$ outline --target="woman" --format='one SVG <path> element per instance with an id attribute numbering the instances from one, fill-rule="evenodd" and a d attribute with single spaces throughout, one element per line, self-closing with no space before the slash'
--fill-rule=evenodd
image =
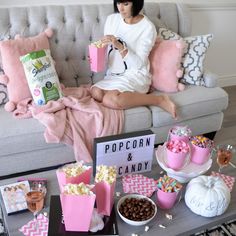
<path id="1" fill-rule="evenodd" d="M 115 109 L 125 109 L 139 106 L 150 105 L 158 106 L 170 113 L 175 119 L 176 115 L 176 105 L 165 95 L 158 96 L 153 94 L 147 94 L 151 84 L 151 76 L 149 72 L 150 67 L 148 57 L 151 50 L 155 42 L 157 34 L 155 27 L 151 21 L 144 15 L 140 13 L 143 7 L 144 1 L 142 0 L 114 0 L 114 9 L 115 13 L 109 16 L 106 21 L 104 31 L 104 36 L 101 40 L 104 45 L 108 45 L 108 69 L 105 78 L 92 86 L 91 93 L 93 98 L 108 107 Z"/>

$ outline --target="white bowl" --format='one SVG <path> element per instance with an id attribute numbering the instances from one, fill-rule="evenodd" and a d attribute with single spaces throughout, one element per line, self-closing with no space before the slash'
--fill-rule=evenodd
<path id="1" fill-rule="evenodd" d="M 155 205 L 154 201 L 147 197 L 143 195 L 137 194 L 128 194 L 120 199 L 117 204 L 117 211 L 122 220 L 128 224 L 135 226 L 141 226 L 147 224 L 149 222 L 156 216 L 157 210 L 156 203 Z M 141 221 L 137 221 L 131 220 L 122 215 L 119 210 L 120 206 L 127 198 L 136 198 L 141 199 L 145 198 L 146 199 L 153 204 L 155 208 L 154 211 L 154 215 L 150 218 L 146 220 Z"/>

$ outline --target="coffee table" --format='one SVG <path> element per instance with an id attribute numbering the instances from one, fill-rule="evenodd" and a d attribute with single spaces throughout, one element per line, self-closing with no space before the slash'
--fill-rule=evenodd
<path id="1" fill-rule="evenodd" d="M 179 235 L 183 236 L 192 234 L 236 218 L 236 189 L 234 185 L 233 191 L 231 193 L 231 202 L 226 212 L 221 216 L 210 218 L 201 217 L 191 212 L 185 204 L 183 198 L 172 210 L 165 211 L 158 208 L 157 216 L 149 224 L 150 228 L 148 232 L 144 232 L 144 226 L 134 227 L 123 222 L 117 214 L 117 218 L 119 231 L 119 235 L 125 236 L 134 233 L 150 236 L 163 235 L 168 236 Z M 7 228 L 9 232 L 9 236 L 19 236 L 23 234 L 18 231 L 18 229 L 32 219 L 32 213 L 28 212 L 20 213 L 13 215 L 7 216 L 3 206 L 3 211 L 5 215 Z M 26 178 L 33 177 L 44 178 L 48 178 L 48 191 L 46 201 L 46 210 L 49 210 L 50 202 L 50 195 L 59 195 L 59 190 L 55 170 L 52 170 L 34 174 L 27 176 L 23 176 Z M 156 158 L 154 158 L 152 171 L 144 173 L 143 174 L 148 177 L 152 177 L 158 179 L 160 175 L 161 169 L 156 162 Z M 236 177 L 236 170 L 229 166 L 223 169 L 223 173 Z M 17 178 L 0 181 L 0 185 L 8 184 L 17 181 Z M 120 177 L 117 181 L 117 187 L 116 191 L 122 192 L 122 185 Z M 217 164 L 213 160 L 213 167 L 205 174 L 210 174 L 214 169 L 214 171 L 218 170 Z M 165 216 L 166 213 L 173 215 L 173 220 L 168 220 Z M 165 228 L 159 228 L 159 224 L 167 227 Z M 151 199 L 155 200 L 155 194 Z M 115 205 L 119 199 L 117 196 Z"/>

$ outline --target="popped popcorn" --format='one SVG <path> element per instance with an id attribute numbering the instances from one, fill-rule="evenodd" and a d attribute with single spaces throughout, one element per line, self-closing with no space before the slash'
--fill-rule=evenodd
<path id="1" fill-rule="evenodd" d="M 97 40 L 99 41 L 96 41 L 90 44 L 98 48 L 100 48 L 104 47 L 104 45 L 101 40 Z"/>
<path id="2" fill-rule="evenodd" d="M 83 165 L 83 162 L 76 162 L 78 163 L 69 164 L 64 166 L 60 169 L 59 170 L 64 172 L 66 175 L 66 177 L 75 177 L 81 174 L 90 168 L 91 168 L 91 167 Z"/>
<path id="3" fill-rule="evenodd" d="M 85 184 L 83 182 L 79 184 L 72 184 L 70 183 L 65 185 L 64 188 L 64 192 L 65 194 L 80 195 L 91 195 L 95 194 L 90 190 L 95 186 L 91 185 Z"/>
<path id="4" fill-rule="evenodd" d="M 95 182 L 101 182 L 103 181 L 108 183 L 111 184 L 116 181 L 116 175 L 117 173 L 116 168 L 115 166 L 111 166 L 99 165 L 101 166 L 97 166 L 97 170 L 95 178 Z"/>
<path id="5" fill-rule="evenodd" d="M 172 140 L 168 142 L 167 141 L 166 147 L 171 151 L 175 153 L 188 153 L 189 151 L 189 147 L 187 143 L 181 140 Z"/>

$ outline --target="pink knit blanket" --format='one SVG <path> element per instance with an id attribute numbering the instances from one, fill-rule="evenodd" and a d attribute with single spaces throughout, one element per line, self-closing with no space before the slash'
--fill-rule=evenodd
<path id="1" fill-rule="evenodd" d="M 65 88 L 63 91 L 64 97 L 56 101 L 49 101 L 46 105 L 38 106 L 31 104 L 31 100 L 29 99 L 24 100 L 18 104 L 17 108 L 14 112 L 13 115 L 18 118 L 24 118 L 33 117 L 43 124 L 46 128 L 44 134 L 46 142 L 51 143 L 64 143 L 73 146 L 74 153 L 76 161 L 83 160 L 86 162 L 92 162 L 93 139 L 96 137 L 118 134 L 122 132 L 124 119 L 124 112 L 121 110 L 116 110 L 110 109 L 97 102 L 91 97 L 88 87 L 79 87 L 77 88 Z"/>

